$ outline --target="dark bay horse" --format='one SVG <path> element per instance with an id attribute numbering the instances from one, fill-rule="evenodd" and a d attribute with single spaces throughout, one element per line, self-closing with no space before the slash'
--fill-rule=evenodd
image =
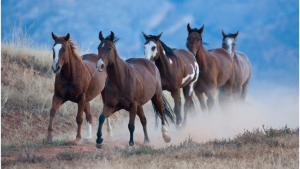
<path id="1" fill-rule="evenodd" d="M 187 26 L 188 33 L 187 44 L 187 48 L 194 54 L 199 65 L 200 71 L 198 80 L 195 85 L 194 91 L 200 102 L 202 110 L 206 110 L 206 106 L 204 101 L 203 92 L 208 97 L 207 101 L 207 105 L 209 110 L 213 107 L 214 103 L 214 96 L 218 88 L 220 88 L 219 95 L 219 101 L 221 104 L 225 102 L 225 100 L 231 98 L 232 92 L 232 88 L 233 80 L 231 76 L 233 71 L 232 64 L 232 60 L 229 53 L 224 49 L 220 48 L 209 50 L 208 51 L 204 48 L 202 40 L 202 33 L 204 28 L 204 24 L 199 30 L 195 28 L 192 30 L 189 24 Z"/>
<path id="2" fill-rule="evenodd" d="M 78 126 L 77 135 L 75 141 L 72 143 L 78 144 L 80 143 L 81 135 L 81 127 L 83 120 L 83 110 L 86 114 L 87 126 L 87 135 L 84 141 L 90 141 L 92 137 L 91 133 L 92 115 L 90 109 L 90 104 L 89 102 L 101 93 L 104 101 L 104 94 L 103 90 L 105 85 L 107 74 L 106 72 L 100 72 L 96 71 L 95 65 L 98 60 L 97 58 L 97 54 L 89 54 L 83 55 L 83 60 L 76 52 L 76 46 L 75 42 L 70 39 L 70 33 L 65 36 L 58 37 L 52 33 L 52 37 L 55 42 L 53 46 L 53 57 L 54 61 L 52 67 L 54 73 L 56 73 L 54 88 L 54 94 L 52 100 L 52 107 L 50 111 L 50 121 L 48 129 L 48 133 L 47 142 L 52 144 L 53 140 L 53 121 L 56 113 L 60 106 L 67 101 L 71 101 L 78 104 L 78 111 L 76 119 Z M 108 126 L 108 131 L 110 128 Z"/>
<path id="3" fill-rule="evenodd" d="M 172 49 L 163 43 L 160 39 L 162 33 L 157 36 L 147 35 L 143 33 L 146 40 L 144 45 L 145 53 L 144 51 L 145 58 L 150 60 L 155 63 L 160 72 L 161 79 L 162 85 L 162 89 L 170 92 L 174 100 L 175 104 L 174 110 L 176 117 L 176 122 L 177 126 L 181 126 L 182 119 L 181 116 L 181 104 L 180 89 L 183 88 L 184 97 L 185 99 L 184 110 L 185 114 L 183 124 L 185 124 L 186 120 L 187 112 L 189 107 L 194 105 L 192 99 L 194 86 L 196 81 L 198 80 L 199 71 L 199 67 L 194 55 L 190 52 L 184 49 Z"/>
<path id="4" fill-rule="evenodd" d="M 234 76 L 233 95 L 235 99 L 235 100 L 239 100 L 244 101 L 247 94 L 247 90 L 249 81 L 251 76 L 251 65 L 249 60 L 247 56 L 239 51 L 235 51 L 236 40 L 236 36 L 237 38 L 239 32 L 238 32 L 234 34 L 228 34 L 226 35 L 222 29 L 223 40 L 222 47 L 222 48 L 226 49 L 230 54 L 233 61 Z"/>
<path id="5" fill-rule="evenodd" d="M 134 124 L 136 115 L 138 115 L 142 124 L 144 133 L 144 141 L 145 143 L 149 142 L 146 125 L 147 122 L 142 106 L 151 99 L 155 112 L 160 116 L 162 123 L 162 131 L 165 142 L 170 142 L 171 138 L 165 125 L 165 115 L 170 118 L 171 122 L 174 122 L 173 117 L 173 113 L 168 103 L 162 94 L 161 78 L 160 77 L 159 71 L 155 65 L 149 60 L 141 58 L 133 58 L 123 61 L 118 55 L 115 43 L 118 39 L 116 39 L 112 31 L 109 37 L 104 38 L 101 31 L 99 34 L 100 43 L 98 47 L 98 61 L 96 66 L 100 72 L 107 70 L 108 75 L 105 86 L 105 104 L 102 113 L 99 118 L 99 125 L 97 135 L 96 146 L 100 146 L 103 141 L 102 137 L 102 126 L 105 119 L 120 109 L 124 109 L 129 111 L 130 120 L 129 121 L 128 128 L 130 132 L 130 139 L 129 144 L 130 146 L 134 145 L 133 135 L 135 128 Z"/>

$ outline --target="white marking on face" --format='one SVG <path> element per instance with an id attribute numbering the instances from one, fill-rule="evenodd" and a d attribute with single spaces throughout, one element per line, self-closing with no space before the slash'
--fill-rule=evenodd
<path id="1" fill-rule="evenodd" d="M 189 90 L 189 95 L 190 97 L 193 91 L 193 87 L 195 86 L 193 86 L 196 81 L 198 80 L 199 72 L 199 67 L 197 62 L 193 62 L 195 63 L 196 77 L 189 85 L 190 89 Z"/>
<path id="2" fill-rule="evenodd" d="M 145 53 L 143 54 L 145 54 L 145 58 L 150 60 L 151 58 L 156 56 L 157 52 L 157 48 L 155 43 L 152 41 L 150 41 L 150 42 L 144 45 L 145 50 L 144 48 Z M 153 52 L 152 48 L 155 47 L 154 51 Z"/>
<path id="3" fill-rule="evenodd" d="M 100 68 L 101 64 L 103 64 L 103 63 L 102 59 L 100 59 L 97 61 L 96 68 L 100 67 L 98 68 Z"/>
<path id="4" fill-rule="evenodd" d="M 192 64 L 190 64 L 192 68 L 193 72 L 192 74 L 188 74 L 187 76 L 183 78 L 182 83 L 183 85 L 186 81 L 187 80 L 190 78 L 193 79 L 195 75 L 195 71 Z"/>
<path id="5" fill-rule="evenodd" d="M 224 40 L 227 45 L 225 45 L 229 47 L 226 49 L 231 55 L 232 51 L 232 45 L 234 41 L 234 39 L 229 37 L 225 38 Z"/>
<path id="6" fill-rule="evenodd" d="M 91 133 L 92 131 L 92 127 L 90 123 L 88 121 L 87 123 L 87 132 L 86 139 L 91 139 L 92 137 Z"/>
<path id="7" fill-rule="evenodd" d="M 104 47 L 105 43 L 103 43 L 102 47 Z"/>
<path id="8" fill-rule="evenodd" d="M 52 67 L 54 71 L 56 68 L 56 67 L 59 57 L 59 52 L 62 47 L 62 44 L 57 44 L 52 48 L 54 49 L 55 57 Z"/>
<path id="9" fill-rule="evenodd" d="M 166 55 L 165 50 L 163 50 L 164 55 Z"/>
<path id="10" fill-rule="evenodd" d="M 169 60 L 171 65 L 173 63 L 170 57 Z"/>

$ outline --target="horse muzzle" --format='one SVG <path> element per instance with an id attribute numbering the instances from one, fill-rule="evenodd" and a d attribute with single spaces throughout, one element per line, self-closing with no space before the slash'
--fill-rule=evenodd
<path id="1" fill-rule="evenodd" d="M 103 61 L 101 60 L 103 59 L 101 59 L 97 62 L 96 67 L 99 72 L 103 72 L 104 71 L 106 67 Z"/>
<path id="2" fill-rule="evenodd" d="M 61 69 L 61 67 L 56 65 L 54 69 L 54 66 L 52 66 L 52 69 L 55 74 L 56 74 L 60 73 Z"/>

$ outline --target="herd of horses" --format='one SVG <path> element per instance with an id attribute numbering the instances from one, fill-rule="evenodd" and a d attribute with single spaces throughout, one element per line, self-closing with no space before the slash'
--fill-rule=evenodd
<path id="1" fill-rule="evenodd" d="M 188 23 L 187 28 L 188 34 L 186 46 L 189 50 L 181 49 L 172 49 L 160 40 L 162 33 L 156 36 L 143 34 L 146 41 L 144 45 L 144 52 L 145 58 L 131 58 L 124 61 L 119 56 L 115 44 L 119 39 L 115 37 L 113 31 L 108 37 L 104 38 L 101 30 L 99 34 L 100 43 L 98 47 L 98 54 L 86 54 L 81 57 L 76 52 L 77 48 L 75 42 L 70 39 L 70 34 L 58 37 L 52 32 L 52 37 L 55 41 L 53 47 L 53 57 L 54 61 L 52 67 L 53 72 L 56 73 L 50 118 L 48 130 L 47 143 L 53 143 L 53 122 L 56 112 L 63 103 L 67 101 L 71 101 L 78 104 L 78 111 L 76 119 L 78 126 L 76 139 L 71 143 L 80 144 L 81 136 L 81 126 L 83 122 L 83 111 L 86 115 L 87 125 L 87 135 L 83 141 L 90 142 L 92 138 L 91 133 L 92 116 L 89 102 L 101 93 L 102 99 L 104 105 L 102 113 L 99 118 L 96 145 L 100 146 L 103 141 L 102 134 L 102 127 L 106 118 L 107 126 L 108 136 L 112 136 L 110 123 L 108 117 L 119 110 L 124 109 L 129 112 L 129 121 L 128 128 L 130 132 L 130 137 L 129 146 L 134 145 L 133 135 L 135 128 L 135 117 L 138 115 L 142 124 L 144 133 L 144 143 L 150 142 L 147 131 L 147 121 L 142 106 L 151 100 L 156 116 L 160 117 L 162 126 L 161 130 L 165 142 L 170 142 L 171 137 L 166 126 L 167 122 L 176 123 L 179 128 L 186 124 L 187 112 L 194 108 L 194 103 L 192 99 L 194 93 L 199 100 L 202 111 L 211 110 L 214 105 L 214 98 L 218 89 L 219 89 L 218 97 L 220 105 L 225 105 L 232 97 L 237 101 L 243 101 L 246 97 L 249 80 L 251 76 L 251 66 L 247 57 L 242 53 L 235 50 L 236 39 L 239 32 L 235 34 L 225 34 L 222 29 L 223 41 L 222 48 L 207 50 L 203 47 L 202 34 L 204 29 L 204 25 L 199 29 L 192 29 Z M 173 111 L 162 92 L 164 90 L 169 91 L 174 100 L 175 106 Z M 181 112 L 181 102 L 180 89 L 182 88 L 185 102 L 184 105 L 184 118 L 182 121 Z M 207 95 L 207 102 L 205 102 L 203 94 Z"/>

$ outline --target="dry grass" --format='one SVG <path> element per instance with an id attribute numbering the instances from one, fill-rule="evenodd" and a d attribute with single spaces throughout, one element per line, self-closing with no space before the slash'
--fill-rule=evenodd
<path id="1" fill-rule="evenodd" d="M 2 167 L 27 168 L 39 168 L 45 166 L 48 168 L 134 168 L 299 168 L 299 156 L 298 152 L 299 142 L 299 128 L 293 129 L 284 127 L 280 129 L 269 129 L 263 130 L 255 129 L 251 131 L 246 131 L 238 135 L 231 140 L 214 140 L 203 143 L 199 143 L 190 138 L 178 145 L 172 145 L 157 149 L 145 145 L 133 147 L 126 147 L 122 149 L 117 149 L 104 147 L 102 150 L 88 153 L 76 152 L 71 149 L 67 149 L 63 152 L 58 154 L 55 158 L 46 159 L 42 156 L 40 157 L 36 156 L 32 150 L 28 149 L 21 150 L 19 158 L 15 161 L 2 161 Z"/>

